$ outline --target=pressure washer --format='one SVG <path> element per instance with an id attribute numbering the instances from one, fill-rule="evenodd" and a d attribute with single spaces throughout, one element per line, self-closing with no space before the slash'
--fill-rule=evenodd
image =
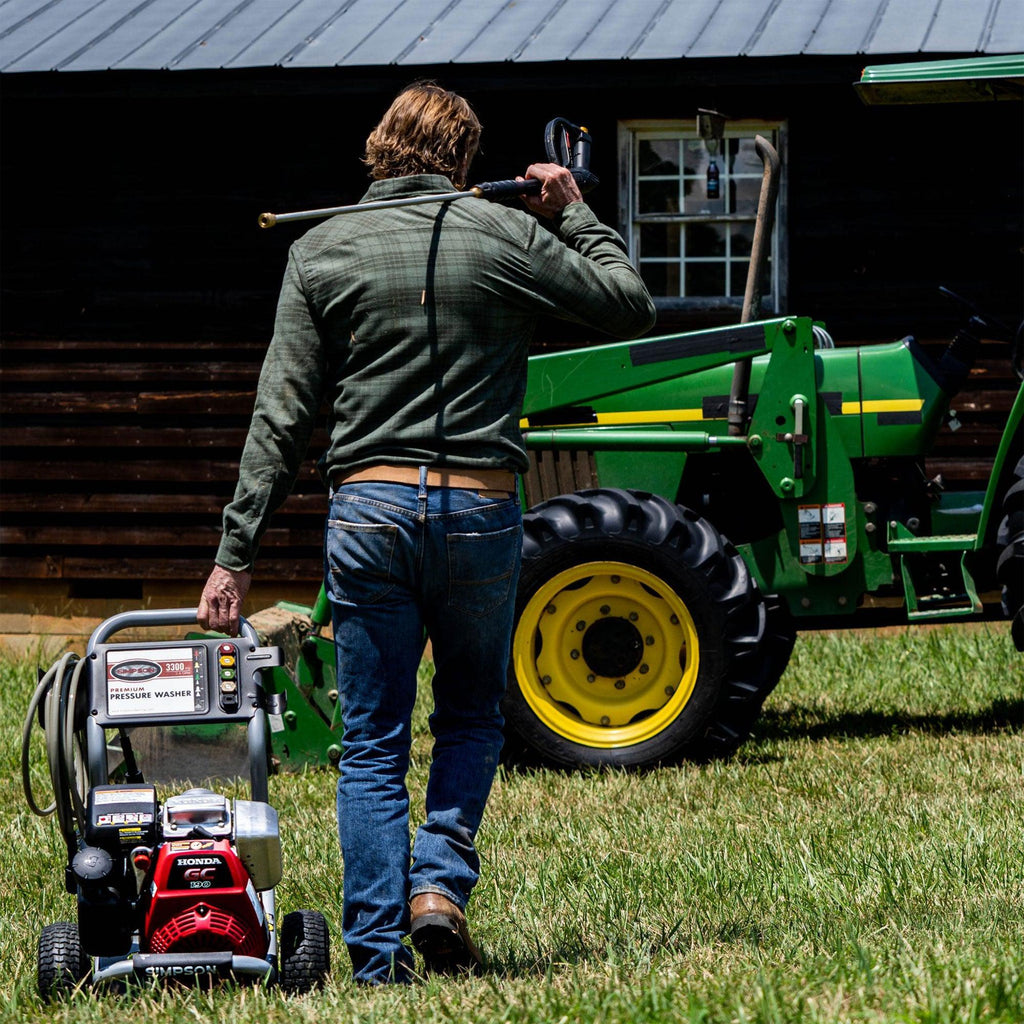
<path id="1" fill-rule="evenodd" d="M 112 643 L 109 638 L 127 628 L 188 625 L 196 622 L 196 609 L 127 611 L 103 621 L 92 634 L 84 657 L 66 653 L 41 678 L 30 703 L 23 734 L 22 771 L 26 800 L 34 814 L 55 814 L 67 849 L 65 888 L 76 897 L 78 919 L 45 925 L 38 943 L 38 988 L 44 1000 L 65 995 L 79 988 L 222 979 L 277 984 L 290 993 L 321 987 L 329 971 L 329 932 L 321 912 L 296 910 L 278 922 L 274 891 L 283 874 L 278 814 L 268 801 L 268 716 L 284 713 L 284 697 L 265 690 L 260 673 L 283 664 L 281 648 L 260 646 L 255 629 L 243 618 L 238 639 L 192 634 L 182 640 Z M 130 742 L 133 729 L 201 725 L 247 727 L 250 799 L 232 799 L 206 788 L 193 788 L 161 799 L 155 785 L 146 783 Z M 42 808 L 31 784 L 30 745 L 37 718 L 44 732 L 53 802 Z M 107 760 L 112 750 L 122 759 L 113 777 Z"/>
<path id="2" fill-rule="evenodd" d="M 262 212 L 257 219 L 259 227 L 267 229 L 279 224 L 309 219 L 319 219 L 338 215 L 405 206 L 452 202 L 469 198 L 500 201 L 525 195 L 539 195 L 543 184 L 539 179 L 507 179 L 477 184 L 463 191 L 417 196 L 285 213 Z M 590 171 L 591 136 L 588 129 L 562 118 L 554 118 L 546 125 L 544 136 L 548 161 L 569 168 L 582 194 L 586 194 L 599 184 L 598 178 Z"/>

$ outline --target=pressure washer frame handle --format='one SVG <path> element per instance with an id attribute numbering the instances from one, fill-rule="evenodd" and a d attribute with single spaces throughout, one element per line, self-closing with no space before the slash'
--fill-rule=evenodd
<path id="1" fill-rule="evenodd" d="M 148 609 L 127 611 L 114 615 L 100 623 L 90 638 L 87 649 L 87 657 L 92 655 L 97 645 L 106 642 L 113 634 L 126 628 L 197 624 L 198 608 L 177 608 L 175 609 Z M 255 647 L 260 647 L 259 637 L 254 627 L 243 616 L 240 620 L 240 634 Z"/>
<path id="2" fill-rule="evenodd" d="M 120 613 L 109 618 L 98 626 L 90 638 L 85 661 L 92 667 L 98 665 L 107 640 L 117 632 L 127 628 L 197 624 L 198 608 L 136 610 Z M 238 714 L 238 722 L 247 726 L 251 795 L 253 800 L 266 801 L 268 796 L 268 771 L 269 759 L 267 710 L 262 701 Z M 85 760 L 91 786 L 106 784 L 108 780 L 107 748 L 104 727 L 120 727 L 119 723 L 103 721 L 104 716 L 95 712 L 87 717 L 85 724 Z M 262 648 L 255 628 L 246 619 L 240 618 L 240 636 L 251 649 L 247 658 L 258 658 L 265 663 L 252 669 L 254 681 L 259 670 L 281 664 L 281 652 L 275 648 Z M 97 678 L 91 675 L 88 688 L 91 703 Z M 126 719 L 123 725 L 127 727 L 140 724 Z M 171 725 L 176 719 L 169 715 L 166 722 Z M 140 644 L 140 650 L 146 649 L 146 644 Z M 210 721 L 222 720 L 211 716 Z"/>

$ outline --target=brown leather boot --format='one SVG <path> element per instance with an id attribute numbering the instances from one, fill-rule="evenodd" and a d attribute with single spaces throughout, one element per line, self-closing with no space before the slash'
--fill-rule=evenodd
<path id="1" fill-rule="evenodd" d="M 423 957 L 427 973 L 452 974 L 476 972 L 482 965 L 482 956 L 470 936 L 465 915 L 457 905 L 439 893 L 428 892 L 414 896 L 410 903 L 411 924 L 410 933 L 413 944 Z"/>

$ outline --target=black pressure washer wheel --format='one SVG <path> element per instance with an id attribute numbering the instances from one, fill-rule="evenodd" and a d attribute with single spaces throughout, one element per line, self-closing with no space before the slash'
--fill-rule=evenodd
<path id="1" fill-rule="evenodd" d="M 320 912 L 311 910 L 297 910 L 284 916 L 280 935 L 279 954 L 279 971 L 280 985 L 284 991 L 295 994 L 305 993 L 323 986 L 330 971 L 329 932 L 325 918 Z"/>
<path id="2" fill-rule="evenodd" d="M 1004 496 L 1002 507 L 1004 516 L 999 525 L 997 536 L 997 554 L 996 577 L 1002 588 L 1002 600 L 1004 613 L 1012 619 L 1011 632 L 1017 650 L 1024 651 L 1024 456 L 1018 462 L 1014 471 L 1014 480 Z"/>
<path id="3" fill-rule="evenodd" d="M 37 969 L 38 990 L 44 1000 L 61 998 L 70 994 L 91 976 L 92 959 L 84 954 L 77 925 L 70 922 L 57 922 L 43 927 L 38 944 Z"/>
<path id="4" fill-rule="evenodd" d="M 764 700 L 777 681 L 789 657 L 793 635 L 783 608 L 774 599 L 766 605 L 740 556 L 707 519 L 648 492 L 600 489 L 560 496 L 535 506 L 524 518 L 523 568 L 519 586 L 508 690 L 504 704 L 507 759 L 571 766 L 646 766 L 680 759 L 703 760 L 731 755 L 747 737 Z"/>

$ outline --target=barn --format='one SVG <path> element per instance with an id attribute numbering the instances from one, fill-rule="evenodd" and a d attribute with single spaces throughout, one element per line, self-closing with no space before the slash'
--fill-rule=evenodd
<path id="1" fill-rule="evenodd" d="M 772 139 L 782 158 L 782 179 L 763 312 L 809 315 L 824 322 L 839 346 L 913 335 L 941 345 L 964 319 L 964 307 L 938 290 L 945 286 L 1012 328 L 1022 319 L 1022 141 L 1019 104 L 984 101 L 931 108 L 866 108 L 851 87 L 867 63 L 1024 52 L 1024 9 L 1017 0 L 964 4 L 895 0 L 127 0 L 6 0 L 0 24 L 2 303 L 0 366 L 0 637 L 82 628 L 123 607 L 194 605 L 217 548 L 220 509 L 231 494 L 288 245 L 304 225 L 259 230 L 258 213 L 356 202 L 368 184 L 360 158 L 365 137 L 396 92 L 411 80 L 430 78 L 469 97 L 485 126 L 475 180 L 512 177 L 543 154 L 543 126 L 555 115 L 589 126 L 600 187 L 587 198 L 603 221 L 618 227 L 657 301 L 659 334 L 737 321 L 760 171 L 749 159 L 755 133 Z M 314 468 L 322 433 L 264 543 L 250 607 L 287 599 L 309 604 L 318 587 L 324 490 Z M 976 488 L 986 478 L 1013 390 L 1006 347 L 993 337 L 928 468 L 951 488 Z M 727 114 L 723 199 L 710 211 L 688 199 L 707 173 L 707 153 L 695 126 L 701 108 Z M 553 321 L 536 338 L 537 351 L 596 341 Z"/>

